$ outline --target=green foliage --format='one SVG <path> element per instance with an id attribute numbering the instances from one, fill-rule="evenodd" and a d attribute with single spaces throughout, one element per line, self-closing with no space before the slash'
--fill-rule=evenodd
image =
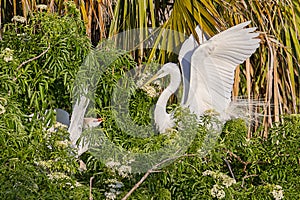
<path id="1" fill-rule="evenodd" d="M 1 70 L 0 74 L 1 78 L 1 91 L 17 96 L 22 107 L 32 111 L 41 110 L 48 108 L 53 108 L 54 105 L 62 108 L 71 109 L 65 102 L 70 102 L 70 93 L 74 79 L 80 65 L 90 49 L 90 43 L 88 39 L 85 35 L 85 30 L 82 22 L 75 19 L 70 15 L 60 17 L 54 14 L 41 13 L 39 12 L 31 16 L 26 24 L 19 22 L 10 23 L 5 25 L 3 33 L 3 38 L 0 42 L 0 62 Z"/>
<path id="2" fill-rule="evenodd" d="M 270 138 L 263 140 L 258 138 L 246 139 L 247 131 L 244 121 L 238 120 L 229 121 L 225 126 L 219 142 L 211 153 L 204 157 L 191 157 L 181 158 L 169 166 L 164 168 L 161 173 L 152 174 L 133 196 L 133 199 L 139 199 L 143 197 L 147 199 L 151 196 L 155 199 L 162 199 L 166 192 L 174 199 L 217 199 L 212 197 L 212 188 L 217 187 L 225 192 L 225 199 L 275 199 L 276 194 L 278 197 L 283 189 L 284 199 L 299 199 L 299 186 L 300 180 L 299 175 L 299 133 L 300 117 L 297 115 L 285 117 L 283 124 L 279 124 L 270 131 Z M 232 181 L 229 169 L 223 159 L 228 161 L 235 177 L 236 183 L 234 181 L 227 189 L 226 185 Z M 190 148 L 194 154 L 199 147 L 199 143 L 195 142 Z"/>
<path id="3" fill-rule="evenodd" d="M 73 86 L 75 76 L 90 48 L 90 44 L 84 34 L 84 29 L 79 21 L 69 16 L 60 17 L 43 13 L 35 13 L 25 25 L 18 22 L 6 26 L 0 46 L 0 95 L 0 196 L 5 199 L 89 199 L 89 190 L 90 178 L 93 177 L 92 194 L 95 199 L 104 199 L 110 196 L 119 199 L 123 196 L 139 181 L 143 174 L 132 174 L 128 171 L 122 171 L 120 167 L 127 167 L 122 163 L 115 163 L 115 167 L 110 167 L 88 152 L 79 158 L 86 163 L 87 170 L 79 169 L 79 159 L 75 158 L 75 150 L 71 148 L 66 129 L 54 123 L 52 109 L 46 113 L 41 111 L 47 108 L 60 107 L 70 109 L 71 105 L 70 96 Z M 198 154 L 207 133 L 206 124 L 211 123 L 211 117 L 203 117 L 204 124 L 194 128 L 195 118 L 180 107 L 174 110 L 178 125 L 184 126 L 188 129 L 182 133 L 178 130 L 171 130 L 169 134 L 159 135 L 151 131 L 144 133 L 136 127 L 143 126 L 151 126 L 151 108 L 157 98 L 151 98 L 142 90 L 138 90 L 131 80 L 126 80 L 126 88 L 116 85 L 135 64 L 132 58 L 126 53 L 113 50 L 109 54 L 100 48 L 97 54 L 103 61 L 107 58 L 111 63 L 104 68 L 97 86 L 95 102 L 96 112 L 104 118 L 104 122 L 100 128 L 106 138 L 121 148 L 132 152 L 147 153 L 164 148 L 169 145 L 175 149 L 179 144 L 187 148 L 189 156 L 181 157 L 170 164 L 157 169 L 161 171 L 151 174 L 129 198 L 134 199 L 215 199 L 225 195 L 224 199 L 274 199 L 282 193 L 286 199 L 299 199 L 299 162 L 300 156 L 299 151 L 300 117 L 296 115 L 286 116 L 283 123 L 275 125 L 269 132 L 270 138 L 264 139 L 259 137 L 247 138 L 247 129 L 243 120 L 233 120 L 226 123 L 220 138 L 212 150 L 204 156 Z M 127 121 L 119 122 L 115 114 L 116 105 L 111 102 L 119 97 L 113 95 L 114 91 L 121 88 L 129 95 L 129 111 L 121 119 L 128 119 L 139 126 L 133 126 Z M 146 138 L 137 138 L 128 134 L 133 132 L 145 134 Z M 176 140 L 184 136 L 189 139 L 180 143 Z M 236 180 L 231 179 L 229 166 L 233 173 Z M 28 116 L 28 111 L 34 111 L 33 116 Z M 125 125 L 133 127 L 130 129 L 122 129 Z M 112 152 L 108 152 L 106 157 L 112 157 Z M 99 74 L 90 73 L 88 78 Z M 189 146 L 186 142 L 192 142 Z M 123 160 L 129 162 L 129 158 Z"/>
<path id="4" fill-rule="evenodd" d="M 61 199 L 74 197 L 75 199 L 88 198 L 89 190 L 88 186 L 80 185 L 75 178 L 75 174 L 79 173 L 78 164 L 68 141 L 68 134 L 64 128 L 57 127 L 47 128 L 46 123 L 42 118 L 38 119 L 31 119 L 24 114 L 20 109 L 20 105 L 13 99 L 9 97 L 2 97 L 2 102 L 6 102 L 3 106 L 5 110 L 0 116 L 0 152 L 1 156 L 0 163 L 0 194 L 3 199 Z"/>
<path id="5" fill-rule="evenodd" d="M 160 172 L 151 174 L 141 186 L 132 194 L 131 199 L 217 199 L 212 194 L 219 197 L 225 195 L 224 199 L 274 199 L 282 194 L 287 199 L 297 199 L 299 195 L 297 192 L 300 179 L 292 174 L 299 174 L 299 153 L 296 151 L 299 150 L 299 138 L 297 137 L 300 123 L 299 116 L 290 116 L 285 118 L 284 123 L 276 125 L 270 131 L 270 137 L 267 139 L 262 139 L 257 136 L 250 139 L 247 138 L 247 128 L 244 120 L 235 120 L 229 121 L 225 124 L 220 138 L 215 147 L 207 156 L 198 156 L 184 157 L 180 158 L 168 166 L 163 167 Z M 105 112 L 106 116 L 106 120 L 102 128 L 106 136 L 117 145 L 128 150 L 135 152 L 149 152 L 160 149 L 177 136 L 171 135 L 153 135 L 147 138 L 137 138 L 129 136 L 128 133 L 118 128 L 114 118 L 113 113 Z M 110 184 L 103 186 L 103 182 L 113 178 L 124 184 L 122 188 L 117 191 L 122 193 L 115 197 L 118 199 L 125 195 L 139 180 L 144 174 L 128 174 L 124 177 L 119 171 L 121 164 L 115 168 L 106 167 L 98 160 L 86 153 L 82 158 L 87 161 L 88 169 L 87 174 L 91 175 L 94 174 L 96 178 L 96 187 L 107 192 L 111 191 Z M 145 124 L 149 123 L 149 108 L 153 102 L 142 90 L 138 90 L 132 97 L 130 107 L 131 111 L 128 117 L 134 119 L 137 124 L 145 119 Z M 190 154 L 197 154 L 199 149 L 203 146 L 204 136 L 207 134 L 205 126 L 199 126 L 199 129 L 192 128 L 193 131 L 197 130 L 197 134 L 187 152 Z M 186 113 L 179 109 L 175 115 L 179 118 L 184 118 Z M 230 171 L 224 160 L 228 161 L 236 180 L 231 178 Z M 204 117 L 203 121 L 209 124 L 212 117 Z M 138 111 L 134 108 L 139 107 Z M 104 85 L 108 83 L 103 81 Z"/>
<path id="6" fill-rule="evenodd" d="M 83 59 L 90 49 L 90 44 L 86 36 L 81 22 L 70 16 L 59 17 L 56 15 L 44 13 L 35 13 L 25 24 L 17 21 L 5 26 L 2 40 L 0 40 L 0 149 L 1 156 L 0 163 L 0 196 L 4 199 L 87 199 L 89 195 L 89 186 L 78 183 L 75 177 L 80 174 L 78 162 L 74 156 L 75 152 L 70 145 L 68 132 L 53 123 L 54 114 L 52 109 L 45 112 L 46 109 L 59 107 L 70 109 L 70 94 L 72 90 L 73 80 Z M 93 194 L 97 197 L 97 191 Z"/>

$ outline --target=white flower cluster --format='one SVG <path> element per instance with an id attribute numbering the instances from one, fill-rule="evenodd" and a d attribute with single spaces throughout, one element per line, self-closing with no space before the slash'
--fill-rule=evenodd
<path id="1" fill-rule="evenodd" d="M 109 179 L 105 182 L 110 184 L 108 185 L 109 189 L 109 192 L 105 192 L 106 200 L 113 200 L 117 198 L 117 195 L 121 193 L 122 192 L 118 190 L 124 186 L 123 183 L 118 181 L 119 180 L 113 179 Z"/>
<path id="2" fill-rule="evenodd" d="M 67 179 L 71 179 L 71 178 L 63 173 L 59 172 L 54 172 L 52 173 L 47 175 L 50 180 Z"/>
<path id="3" fill-rule="evenodd" d="M 23 23 L 27 22 L 26 21 L 26 18 L 21 16 L 14 16 L 12 19 L 12 21 Z"/>
<path id="4" fill-rule="evenodd" d="M 4 98 L 1 98 L 0 96 L 0 115 L 6 112 L 6 110 L 4 106 L 6 106 L 7 102 L 8 101 Z"/>
<path id="5" fill-rule="evenodd" d="M 106 166 L 110 168 L 114 168 L 121 165 L 120 162 L 110 161 L 106 163 Z"/>
<path id="6" fill-rule="evenodd" d="M 124 178 L 129 177 L 129 174 L 131 174 L 131 166 L 121 165 L 119 169 L 118 167 L 118 171 L 117 169 L 119 175 L 123 177 Z"/>
<path id="7" fill-rule="evenodd" d="M 49 179 L 53 181 L 58 180 L 64 179 L 67 180 L 71 180 L 71 178 L 63 173 L 59 172 L 55 172 L 51 173 L 47 175 Z M 69 186 L 71 189 L 75 187 L 80 187 L 84 186 L 80 183 L 76 181 L 75 184 L 74 184 L 70 182 L 66 182 L 65 185 L 62 186 Z"/>
<path id="8" fill-rule="evenodd" d="M 48 6 L 47 8 L 47 5 L 43 4 L 38 4 L 40 5 L 36 5 L 36 8 L 40 10 L 40 11 L 45 10 L 47 10 Z"/>
<path id="9" fill-rule="evenodd" d="M 40 166 L 48 171 L 51 171 L 60 170 L 61 167 L 59 165 L 60 162 L 67 162 L 67 164 L 63 166 L 64 170 L 65 171 L 70 173 L 72 170 L 72 169 L 69 164 L 67 160 L 63 158 L 59 158 L 61 157 L 50 160 L 36 161 L 34 163 L 38 166 Z"/>
<path id="10" fill-rule="evenodd" d="M 13 53 L 14 51 L 8 48 L 6 48 L 1 52 L 0 57 L 1 59 L 2 57 L 5 62 L 9 62 L 13 60 Z"/>
<path id="11" fill-rule="evenodd" d="M 210 176 L 214 178 L 217 182 L 221 182 L 222 185 L 215 184 L 211 190 L 211 192 L 210 190 L 212 196 L 217 198 L 220 199 L 224 198 L 225 196 L 224 186 L 227 188 L 236 183 L 235 179 L 232 178 L 227 175 L 220 172 L 216 172 L 209 170 L 207 170 L 202 173 L 203 176 Z"/>
<path id="12" fill-rule="evenodd" d="M 70 145 L 73 144 L 68 140 L 65 140 L 61 141 L 55 141 L 55 146 L 57 146 L 59 148 L 65 149 L 66 148 Z"/>
<path id="13" fill-rule="evenodd" d="M 127 165 L 129 164 L 134 160 L 129 160 L 126 165 L 122 165 L 120 162 L 110 161 L 106 163 L 106 166 L 110 168 L 115 170 L 118 174 L 124 178 L 129 177 L 129 176 L 131 173 L 131 166 Z"/>
<path id="14" fill-rule="evenodd" d="M 54 124 L 54 128 L 66 128 L 67 130 L 68 126 L 59 122 L 57 122 Z"/>
<path id="15" fill-rule="evenodd" d="M 276 186 L 272 189 L 274 190 L 270 192 L 273 196 L 275 200 L 280 200 L 284 198 L 282 187 L 279 185 L 274 185 Z"/>
<path id="16" fill-rule="evenodd" d="M 144 85 L 146 82 L 147 81 L 151 78 L 153 74 L 149 73 L 143 73 L 140 78 L 137 82 L 137 86 L 143 90 L 151 97 L 155 97 L 159 95 L 159 94 L 156 89 L 155 87 L 148 85 Z M 153 82 L 155 83 L 154 84 L 158 87 L 158 90 L 162 89 L 160 87 L 160 82 L 161 81 L 157 80 Z"/>
<path id="17" fill-rule="evenodd" d="M 57 129 L 60 128 L 67 129 L 68 127 L 68 126 L 58 122 L 57 122 L 48 129 L 47 130 L 47 135 L 45 136 L 50 137 L 52 133 L 57 132 Z"/>
<path id="18" fill-rule="evenodd" d="M 149 96 L 153 98 L 154 97 L 158 96 L 158 94 L 155 88 L 149 85 L 146 85 L 141 88 L 149 95 L 147 96 Z"/>
<path id="19" fill-rule="evenodd" d="M 218 186 L 220 185 L 215 184 L 211 190 L 211 193 L 212 197 L 216 197 L 217 199 L 221 199 L 225 197 L 225 191 L 223 190 L 223 186 Z"/>
<path id="20" fill-rule="evenodd" d="M 221 181 L 223 185 L 227 188 L 231 186 L 231 185 L 236 183 L 236 180 L 232 178 L 227 175 L 220 172 L 216 172 L 208 170 L 204 171 L 202 175 L 205 176 L 211 176 L 215 179 Z"/>
<path id="21" fill-rule="evenodd" d="M 47 169 L 51 168 L 54 162 L 53 160 L 48 160 L 46 161 L 41 161 L 35 162 L 35 164 L 42 167 Z"/>
<path id="22" fill-rule="evenodd" d="M 80 183 L 76 181 L 75 184 L 75 185 L 71 183 L 69 182 L 65 183 L 65 185 L 70 187 L 71 190 L 72 188 L 73 190 L 74 186 L 76 187 L 80 187 L 84 186 Z"/>
<path id="23" fill-rule="evenodd" d="M 18 37 L 25 36 L 26 36 L 26 33 L 20 33 L 22 34 L 17 34 Z"/>

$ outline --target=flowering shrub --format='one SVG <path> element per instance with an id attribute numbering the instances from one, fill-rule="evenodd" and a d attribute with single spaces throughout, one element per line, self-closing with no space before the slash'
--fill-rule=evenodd
<path id="1" fill-rule="evenodd" d="M 73 79 L 84 57 L 89 50 L 90 44 L 84 34 L 82 24 L 67 16 L 62 18 L 45 14 L 38 14 L 27 21 L 21 18 L 14 17 L 14 24 L 7 25 L 3 34 L 3 41 L 0 41 L 0 125 L 0 196 L 4 199 L 87 199 L 92 197 L 96 199 L 120 199 L 140 180 L 143 174 L 133 174 L 130 164 L 133 160 L 129 158 L 120 163 L 114 161 L 103 163 L 87 152 L 76 159 L 76 149 L 71 147 L 66 128 L 56 124 L 52 113 L 38 115 L 39 111 L 54 107 L 63 107 L 70 108 L 71 103 L 69 99 Z M 240 120 L 233 120 L 226 123 L 220 138 L 209 154 L 198 156 L 207 130 L 202 126 L 190 130 L 197 133 L 187 152 L 191 156 L 181 157 L 174 162 L 152 173 L 137 189 L 132 195 L 132 199 L 276 199 L 300 199 L 300 166 L 300 138 L 300 115 L 285 116 L 284 123 L 275 125 L 270 131 L 270 137 L 266 139 L 261 138 L 258 133 L 253 133 L 253 138 L 248 139 L 246 124 Z M 101 128 L 108 138 L 115 143 L 134 152 L 152 152 L 168 144 L 176 144 L 176 129 L 169 135 L 152 135 L 148 138 L 135 138 L 129 136 L 117 127 L 110 109 L 112 88 L 125 71 L 136 65 L 127 53 L 112 66 L 107 68 L 98 85 L 95 102 L 97 110 L 105 120 Z M 161 85 L 156 83 L 154 87 L 146 87 L 132 95 L 130 106 L 130 117 L 138 124 L 150 124 L 149 109 L 154 103 Z M 29 115 L 29 111 L 34 112 L 33 116 Z M 181 118 L 188 117 L 181 114 Z"/>

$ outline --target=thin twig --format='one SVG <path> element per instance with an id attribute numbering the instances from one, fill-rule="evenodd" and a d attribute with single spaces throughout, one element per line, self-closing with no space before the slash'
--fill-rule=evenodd
<path id="1" fill-rule="evenodd" d="M 94 178 L 94 176 L 92 177 L 90 177 L 90 187 L 89 200 L 93 200 L 92 191 L 92 182 Z"/>
<path id="2" fill-rule="evenodd" d="M 228 160 L 223 157 L 222 159 L 223 159 L 226 164 L 228 168 L 232 178 L 235 179 L 235 177 L 232 169 L 230 164 Z"/>
<path id="3" fill-rule="evenodd" d="M 253 174 L 251 175 L 247 175 L 242 178 L 242 183 L 241 187 L 245 186 L 244 185 L 244 181 L 246 178 L 255 177 L 259 175 Z"/>
<path id="4" fill-rule="evenodd" d="M 244 161 L 238 156 L 232 152 L 226 149 L 224 149 L 228 152 L 227 153 L 231 154 L 229 155 L 235 158 L 244 165 L 243 172 L 246 172 L 246 168 L 248 164 L 251 164 L 251 162 L 246 162 Z"/>
<path id="5" fill-rule="evenodd" d="M 28 60 L 21 63 L 16 70 L 18 71 L 22 66 L 30 62 L 39 58 L 45 54 L 46 53 L 47 53 L 50 48 L 50 43 L 45 51 L 44 51 L 39 55 Z"/>
<path id="6" fill-rule="evenodd" d="M 46 53 L 47 53 L 50 48 L 50 43 L 47 48 L 47 49 L 37 56 L 30 59 L 21 63 L 17 68 L 16 71 L 20 70 L 21 67 L 30 62 L 39 58 L 45 54 Z M 14 81 L 20 76 L 16 77 L 12 80 Z"/>
<path id="7" fill-rule="evenodd" d="M 124 200 L 125 200 L 138 188 L 149 175 L 149 174 L 153 172 L 152 171 L 150 168 L 140 180 L 139 182 L 135 184 L 135 186 L 121 199 Z"/>
<path id="8" fill-rule="evenodd" d="M 122 199 L 122 200 L 126 200 L 136 189 L 140 186 L 151 173 L 158 172 L 156 169 L 163 164 L 169 161 L 184 157 L 189 157 L 196 156 L 196 154 L 184 154 L 186 155 L 177 156 L 166 159 L 155 165 L 145 173 L 143 177 L 141 178 L 139 182 L 137 182 L 134 186 Z"/>

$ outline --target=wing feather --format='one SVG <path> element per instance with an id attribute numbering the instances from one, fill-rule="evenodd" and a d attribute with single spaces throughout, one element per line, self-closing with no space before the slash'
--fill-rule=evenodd
<path id="1" fill-rule="evenodd" d="M 195 49 L 191 57 L 190 78 L 190 85 L 187 99 L 185 105 L 189 107 L 191 111 L 198 115 L 202 115 L 205 110 L 213 109 L 222 115 L 225 112 L 231 101 L 232 86 L 234 81 L 234 72 L 236 67 L 252 55 L 259 46 L 260 40 L 257 38 L 259 34 L 254 32 L 257 28 L 244 28 L 251 22 L 249 21 L 237 25 L 226 30 L 216 35 Z"/>
<path id="2" fill-rule="evenodd" d="M 191 34 L 187 40 L 182 44 L 179 54 L 178 58 L 180 63 L 182 73 L 183 81 L 183 90 L 182 105 L 187 99 L 189 88 L 190 73 L 191 57 L 194 51 L 199 45 L 197 41 L 193 35 Z M 195 29 L 196 32 L 198 36 L 199 42 L 201 44 L 205 42 L 208 38 L 203 32 L 198 25 Z"/>

